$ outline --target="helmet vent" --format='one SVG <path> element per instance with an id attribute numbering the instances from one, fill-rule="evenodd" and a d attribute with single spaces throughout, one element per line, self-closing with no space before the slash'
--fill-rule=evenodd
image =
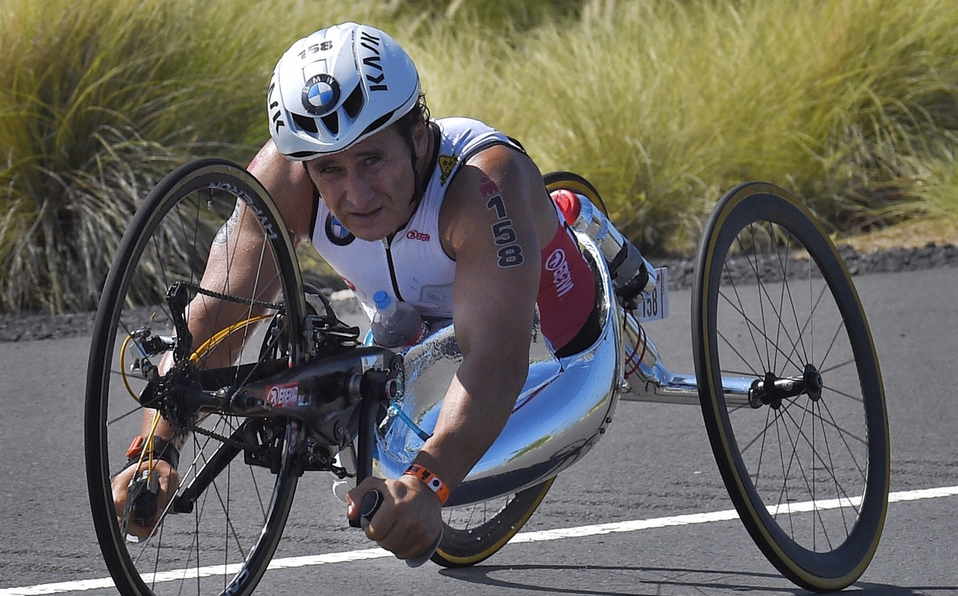
<path id="1" fill-rule="evenodd" d="M 357 85 L 349 96 L 342 105 L 343 109 L 351 119 L 355 119 L 362 109 L 365 103 L 361 86 Z"/>
<path id="2" fill-rule="evenodd" d="M 320 118 L 320 119 L 331 134 L 335 136 L 339 133 L 339 119 L 336 113 L 334 112 Z"/>
<path id="3" fill-rule="evenodd" d="M 396 110 L 392 110 L 377 119 L 368 126 L 366 128 L 363 132 L 361 136 L 363 136 L 367 134 L 377 130 L 384 126 L 390 119 Z"/>
<path id="4" fill-rule="evenodd" d="M 314 134 L 318 133 L 318 130 L 315 121 L 311 118 L 296 114 L 291 114 L 294 121 L 300 128 L 310 133 Z"/>

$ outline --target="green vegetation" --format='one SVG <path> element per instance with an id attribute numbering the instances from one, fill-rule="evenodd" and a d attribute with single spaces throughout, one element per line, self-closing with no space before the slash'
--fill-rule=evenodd
<path id="1" fill-rule="evenodd" d="M 468 115 L 481 118 L 520 139 L 545 170 L 568 169 L 585 175 L 598 186 L 618 223 L 646 250 L 689 252 L 715 199 L 739 182 L 756 178 L 775 182 L 799 194 L 839 235 L 921 218 L 958 219 L 958 4 L 951 0 L 823 0 L 767 2 L 762 0 L 608 0 L 520 1 L 408 0 L 335 2 L 323 0 L 0 0 L 0 312 L 81 310 L 93 308 L 120 235 L 138 203 L 165 172 L 196 155 L 219 155 L 246 162 L 266 138 L 265 87 L 276 60 L 294 40 L 327 24 L 353 19 L 388 29 L 418 62 L 433 116 Z"/>

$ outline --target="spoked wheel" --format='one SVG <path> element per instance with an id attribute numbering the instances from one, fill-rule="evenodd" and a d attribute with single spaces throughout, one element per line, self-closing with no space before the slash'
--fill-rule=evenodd
<path id="1" fill-rule="evenodd" d="M 788 578 L 808 590 L 825 591 L 843 589 L 860 577 L 876 551 L 886 515 L 890 466 L 889 434 L 882 381 L 875 348 L 862 306 L 849 274 L 832 243 L 808 211 L 781 189 L 763 183 L 748 183 L 731 190 L 716 206 L 699 247 L 693 303 L 693 347 L 702 408 L 712 448 L 731 497 L 750 535 L 773 565 Z"/>
<path id="2" fill-rule="evenodd" d="M 443 536 L 440 546 L 432 558 L 433 562 L 446 567 L 465 567 L 477 564 L 496 553 L 517 533 L 532 515 L 553 484 L 554 477 L 539 484 L 511 495 L 479 503 L 443 509 Z"/>
<path id="3" fill-rule="evenodd" d="M 160 409 L 189 437 L 179 459 L 179 488 L 169 507 L 160 511 L 161 522 L 149 537 L 134 543 L 123 530 L 111 494 L 111 478 L 127 466 L 126 450 L 144 422 L 143 402 L 160 393 L 158 381 L 171 379 L 173 362 L 180 366 L 182 386 L 231 390 L 300 361 L 305 306 L 297 262 L 278 211 L 262 186 L 242 168 L 221 160 L 202 160 L 182 166 L 164 179 L 147 198 L 127 230 L 104 287 L 95 325 L 88 370 L 85 418 L 85 454 L 92 513 L 101 549 L 120 594 L 250 594 L 262 576 L 280 539 L 298 481 L 291 454 L 298 439 L 298 424 L 283 419 L 245 420 L 208 408 L 199 414 L 170 399 Z M 231 287 L 228 272 L 240 250 L 255 250 L 253 282 L 244 287 Z M 186 345 L 175 322 L 185 314 L 214 334 L 210 341 Z M 216 250 L 224 264 L 223 276 L 203 275 L 211 252 Z M 184 301 L 180 307 L 166 297 L 172 287 Z"/>

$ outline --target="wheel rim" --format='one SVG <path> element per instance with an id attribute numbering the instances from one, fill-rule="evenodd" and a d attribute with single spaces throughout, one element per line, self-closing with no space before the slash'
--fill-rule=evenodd
<path id="1" fill-rule="evenodd" d="M 449 567 L 462 567 L 476 564 L 495 554 L 519 531 L 532 515 L 551 487 L 556 478 L 552 478 L 540 484 L 516 493 L 499 498 L 443 510 L 444 533 L 441 545 L 433 559 L 438 564 Z"/>
<path id="2" fill-rule="evenodd" d="M 114 265 L 99 309 L 88 375 L 86 426 L 88 482 L 98 539 L 118 588 L 125 593 L 248 593 L 264 571 L 282 531 L 296 485 L 288 457 L 281 457 L 291 428 L 284 421 L 243 425 L 243 420 L 212 412 L 197 426 L 180 455 L 180 494 L 195 483 L 198 473 L 208 461 L 228 453 L 223 469 L 205 490 L 199 492 L 190 512 L 173 513 L 171 506 L 155 534 L 138 544 L 126 541 L 112 512 L 110 476 L 126 466 L 125 448 L 140 429 L 142 412 L 133 396 L 140 396 L 148 384 L 135 364 L 142 341 L 125 341 L 136 330 L 150 328 L 152 338 L 172 334 L 171 311 L 160 296 L 174 281 L 198 285 L 219 224 L 231 216 L 239 198 L 258 209 L 273 210 L 268 217 L 275 217 L 275 208 L 265 204 L 261 187 L 242 170 L 214 159 L 193 164 L 170 175 L 146 201 L 146 210 L 134 220 L 117 256 L 117 263 L 136 263 L 129 269 Z M 247 302 L 250 322 L 220 336 L 222 344 L 241 348 L 240 363 L 290 358 L 288 342 L 268 340 L 261 333 L 266 321 L 282 315 L 296 338 L 301 312 L 300 302 L 283 298 L 297 295 L 298 272 L 290 277 L 291 255 L 285 239 L 273 237 L 262 257 L 279 266 L 281 294 L 262 301 L 272 306 L 255 308 Z M 277 463 L 272 468 L 247 464 L 239 444 L 256 444 Z M 217 367 L 222 374 L 210 375 L 217 386 L 233 386 L 244 381 L 237 368 Z M 197 349 L 197 368 L 204 369 L 211 349 Z M 156 366 L 164 357 L 159 353 L 149 360 Z M 264 297 L 265 280 L 254 293 Z"/>
<path id="3" fill-rule="evenodd" d="M 877 359 L 858 298 L 834 248 L 804 210 L 778 195 L 760 187 L 739 190 L 722 212 L 726 217 L 711 227 L 709 279 L 700 279 L 703 310 L 695 316 L 708 331 L 701 339 L 707 352 L 696 360 L 707 361 L 711 404 L 702 404 L 723 477 L 749 531 L 770 560 L 791 579 L 810 589 L 837 589 L 857 580 L 874 553 L 885 514 L 888 477 L 887 423 Z M 749 400 L 733 402 L 722 393 L 720 376 L 755 378 Z"/>

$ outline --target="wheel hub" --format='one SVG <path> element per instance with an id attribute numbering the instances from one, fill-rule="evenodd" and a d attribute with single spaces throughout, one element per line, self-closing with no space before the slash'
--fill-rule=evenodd
<path id="1" fill-rule="evenodd" d="M 775 373 L 767 372 L 763 378 L 755 380 L 749 390 L 749 403 L 751 407 L 756 409 L 766 405 L 775 410 L 780 408 L 783 400 L 806 394 L 814 401 L 819 401 L 822 396 L 822 391 L 824 384 L 822 376 L 814 365 L 807 363 L 801 377 L 778 377 Z"/>

